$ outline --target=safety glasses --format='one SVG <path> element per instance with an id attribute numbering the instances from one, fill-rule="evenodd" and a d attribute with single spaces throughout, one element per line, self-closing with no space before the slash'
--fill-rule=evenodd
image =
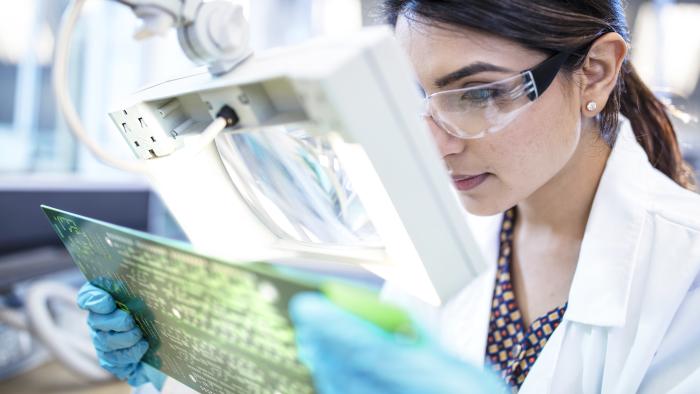
<path id="1" fill-rule="evenodd" d="M 496 82 L 459 89 L 449 90 L 435 93 L 425 98 L 426 106 L 425 116 L 430 116 L 436 124 L 450 134 L 459 138 L 468 139 L 480 138 L 490 133 L 494 133 L 503 129 L 523 112 L 531 104 L 547 90 L 569 56 L 569 52 L 560 52 L 531 69 L 523 71 L 516 75 Z"/>

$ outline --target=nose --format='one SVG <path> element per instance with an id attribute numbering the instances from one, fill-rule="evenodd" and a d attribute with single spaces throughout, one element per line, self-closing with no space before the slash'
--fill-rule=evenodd
<path id="1" fill-rule="evenodd" d="M 426 115 L 424 118 L 428 126 L 442 156 L 444 158 L 451 155 L 462 153 L 465 149 L 466 145 L 466 140 L 454 136 L 448 133 L 436 123 L 431 115 Z"/>

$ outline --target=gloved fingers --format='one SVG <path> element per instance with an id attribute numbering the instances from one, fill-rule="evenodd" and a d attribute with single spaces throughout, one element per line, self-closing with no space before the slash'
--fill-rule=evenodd
<path id="1" fill-rule="evenodd" d="M 165 380 L 167 376 L 158 370 L 144 363 L 139 363 L 132 372 L 127 381 L 130 386 L 137 387 L 150 382 L 158 391 L 162 390 Z"/>
<path id="2" fill-rule="evenodd" d="M 290 316 L 294 320 L 300 359 L 311 368 L 317 390 L 322 394 L 409 393 L 427 393 L 455 394 L 465 392 L 485 393 L 498 386 L 484 380 L 489 378 L 486 374 L 448 354 L 439 346 L 433 346 L 431 342 L 407 342 L 337 307 L 321 296 L 313 294 L 304 294 L 294 297 L 290 304 Z"/>
<path id="3" fill-rule="evenodd" d="M 466 392 L 477 394 L 492 394 L 509 392 L 494 374 L 485 372 L 433 347 L 426 347 L 415 349 L 397 346 L 383 348 L 380 353 L 367 351 L 345 360 L 331 358 L 318 352 L 320 356 L 313 361 L 314 367 L 313 373 L 315 385 L 320 393 L 363 394 L 367 393 L 434 394 L 460 394 Z"/>
<path id="4" fill-rule="evenodd" d="M 88 320 L 88 324 L 93 330 L 125 332 L 135 328 L 135 324 L 133 318 L 130 313 L 120 309 L 118 309 L 108 314 L 103 314 L 92 312 L 89 313 Z"/>
<path id="5" fill-rule="evenodd" d="M 316 348 L 326 352 L 330 351 L 342 356 L 350 356 L 364 349 L 374 349 L 385 346 L 394 342 L 394 335 L 337 307 L 321 295 L 310 293 L 296 295 L 290 302 L 290 316 L 294 322 L 298 345 L 302 348 L 311 343 Z"/>
<path id="6" fill-rule="evenodd" d="M 445 367 L 438 361 L 443 361 L 439 348 L 430 346 L 422 342 L 418 344 L 409 341 L 397 340 L 397 336 L 387 332 L 337 307 L 319 295 L 309 294 L 296 296 L 290 303 L 290 314 L 295 324 L 299 354 L 300 359 L 311 369 L 317 390 L 321 393 L 390 393 L 394 392 L 407 393 L 437 393 L 441 391 L 430 388 L 439 385 L 439 380 L 428 379 L 430 384 L 424 384 L 422 375 L 431 369 Z M 461 391 L 446 391 L 446 393 L 458 393 Z M 417 388 L 412 389 L 414 382 Z"/>
<path id="7" fill-rule="evenodd" d="M 108 314 L 112 312 L 116 309 L 116 305 L 111 295 L 105 291 L 87 282 L 81 288 L 78 293 L 77 299 L 77 303 L 80 308 L 101 314 Z"/>
<path id="8" fill-rule="evenodd" d="M 314 383 L 318 392 L 323 394 L 332 393 L 344 394 L 359 393 L 384 393 L 388 394 L 396 391 L 393 386 L 399 386 L 398 382 L 416 374 L 424 371 L 411 371 L 405 370 L 403 374 L 399 374 L 399 378 L 391 383 L 396 376 L 395 370 L 403 368 L 392 364 L 392 358 L 397 357 L 399 353 L 393 352 L 387 348 L 377 349 L 367 349 L 360 353 L 356 353 L 349 357 L 338 353 L 335 349 L 319 348 L 315 342 L 311 341 L 306 346 L 300 346 L 300 358 L 310 369 L 314 378 Z M 405 393 L 412 393 L 408 389 Z M 400 364 L 400 360 L 396 360 Z"/>
<path id="9" fill-rule="evenodd" d="M 127 382 L 130 386 L 135 387 L 140 386 L 149 382 L 148 376 L 144 373 L 143 368 L 144 364 L 140 362 L 128 377 Z"/>
<path id="10" fill-rule="evenodd" d="M 110 363 L 103 359 L 100 359 L 99 362 L 100 366 L 114 375 L 120 380 L 126 380 L 133 372 L 136 368 L 137 364 L 135 363 L 120 365 L 115 365 Z"/>
<path id="11" fill-rule="evenodd" d="M 318 393 L 325 394 L 366 394 L 371 393 L 394 394 L 432 394 L 432 392 L 422 392 L 418 390 L 405 389 L 402 391 L 398 389 L 399 385 L 393 385 L 383 377 L 380 366 L 376 366 L 369 371 L 365 368 L 357 369 L 355 365 L 346 365 L 340 359 L 335 362 L 331 362 L 323 361 L 318 363 L 316 369 L 313 374 L 315 388 Z"/>
<path id="12" fill-rule="evenodd" d="M 315 345 L 312 339 L 305 336 L 301 339 L 301 334 L 298 329 L 296 332 L 296 339 L 297 357 L 307 368 L 313 372 L 319 356 L 318 353 L 319 351 Z"/>
<path id="13" fill-rule="evenodd" d="M 313 373 L 313 381 L 316 391 L 321 394 L 345 394 L 348 390 L 348 388 L 353 387 L 357 382 L 346 379 L 346 376 L 338 376 L 336 372 L 336 368 L 331 367 L 329 363 L 318 362 L 314 361 L 315 367 Z M 339 371 L 342 375 L 346 375 L 347 369 Z M 367 391 L 367 393 L 371 393 L 374 391 Z"/>
<path id="14" fill-rule="evenodd" d="M 113 365 L 122 366 L 139 362 L 148 349 L 148 343 L 144 340 L 140 340 L 137 344 L 129 348 L 106 352 L 98 350 L 97 353 L 99 358 Z"/>
<path id="15" fill-rule="evenodd" d="M 498 390 L 503 387 L 493 383 L 493 379 L 476 368 L 460 362 L 444 359 L 437 354 L 419 351 L 417 356 L 412 360 L 397 358 L 386 359 L 381 362 L 372 361 L 369 365 L 361 363 L 360 358 L 355 362 L 345 363 L 341 360 L 331 361 L 324 359 L 318 361 L 313 376 L 318 393 L 364 394 L 369 393 L 398 394 L 461 394 L 466 392 L 477 394 L 504 394 L 508 391 Z"/>
<path id="16" fill-rule="evenodd" d="M 161 391 L 167 377 L 164 373 L 157 369 L 145 363 L 141 363 L 140 366 L 143 370 L 144 374 L 157 390 Z"/>
<path id="17" fill-rule="evenodd" d="M 137 327 L 136 327 L 128 331 L 122 332 L 91 330 L 91 335 L 95 348 L 104 352 L 129 348 L 138 343 L 143 336 L 141 330 Z"/>
<path id="18" fill-rule="evenodd" d="M 353 354 L 349 352 L 348 347 L 341 343 L 328 345 L 330 339 L 323 340 L 319 340 L 318 336 L 314 331 L 301 328 L 296 328 L 296 341 L 298 356 L 299 360 L 313 372 L 321 365 L 339 363 L 348 364 L 354 362 Z"/>

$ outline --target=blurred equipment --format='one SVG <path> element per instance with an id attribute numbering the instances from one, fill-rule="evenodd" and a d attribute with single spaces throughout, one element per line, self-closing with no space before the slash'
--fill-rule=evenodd
<path id="1" fill-rule="evenodd" d="M 700 178 L 700 87 L 698 83 L 700 76 L 700 26 L 697 22 L 700 18 L 700 4 L 697 0 L 687 1 L 653 0 L 640 5 L 634 26 L 632 60 L 644 80 L 652 86 L 654 91 L 667 105 L 677 131 L 684 157 L 696 170 Z"/>
<path id="2" fill-rule="evenodd" d="M 2 346 L 0 349 L 0 381 L 10 378 L 30 370 L 45 362 L 48 358 L 48 354 L 32 337 L 29 333 L 24 330 L 14 328 L 2 323 L 2 317 L 3 312 L 0 311 L 0 343 Z"/>
<path id="3" fill-rule="evenodd" d="M 146 185 L 130 182 L 87 181 L 75 176 L 19 177 L 15 178 L 5 176 L 0 187 L 0 217 L 4 218 L 0 236 L 0 381 L 33 369 L 54 358 L 77 375 L 91 381 L 101 381 L 112 377 L 99 367 L 85 323 L 85 314 L 75 306 L 76 286 L 84 280 L 74 267 L 70 257 L 60 245 L 39 206 L 43 202 L 57 204 L 88 214 L 97 216 L 139 229 L 147 229 L 151 196 Z M 114 206 L 124 206 L 129 208 L 117 212 Z"/>
<path id="4" fill-rule="evenodd" d="M 196 64 L 206 64 L 212 74 L 221 74 L 231 70 L 243 60 L 252 54 L 249 42 L 249 28 L 247 20 L 243 17 L 243 6 L 228 0 L 115 0 L 130 7 L 136 16 L 143 20 L 143 26 L 133 35 L 137 40 L 163 34 L 171 28 L 176 28 L 180 45 L 188 58 Z M 83 0 L 77 0 L 75 15 L 82 6 Z"/>
<path id="5" fill-rule="evenodd" d="M 201 56 L 210 63 L 209 69 L 166 81 L 142 90 L 109 115 L 139 160 L 126 163 L 103 154 L 97 143 L 89 139 L 70 103 L 65 84 L 67 52 L 70 35 L 84 0 L 76 0 L 67 12 L 57 44 L 54 85 L 60 105 L 73 131 L 100 159 L 119 168 L 145 173 L 191 242 L 201 250 L 238 260 L 237 256 L 273 250 L 296 253 L 300 259 L 339 261 L 359 265 L 385 279 L 395 278 L 409 292 L 436 306 L 448 299 L 486 268 L 467 225 L 463 208 L 426 126 L 421 122 L 422 102 L 415 89 L 410 65 L 388 28 L 369 28 L 350 37 L 320 40 L 247 58 L 228 73 L 220 74 L 213 57 Z M 199 21 L 183 8 L 181 18 L 172 7 L 145 11 L 143 2 L 123 2 L 132 6 L 137 15 L 146 16 L 145 31 L 150 34 L 171 26 L 196 34 Z M 236 36 L 235 28 L 211 33 Z M 239 40 L 231 48 L 246 48 Z M 158 14 L 165 9 L 173 18 Z M 185 1 L 183 7 L 197 2 Z"/>
<path id="6" fill-rule="evenodd" d="M 231 70 L 252 54 L 249 44 L 249 28 L 242 12 L 242 7 L 228 0 L 115 0 L 130 7 L 136 16 L 143 20 L 143 25 L 135 34 L 135 38 L 140 39 L 167 32 L 171 28 L 177 29 L 180 44 L 182 49 L 195 64 L 206 64 L 213 75 L 222 74 Z M 68 89 L 68 63 L 72 36 L 86 0 L 73 0 L 68 7 L 63 18 L 56 45 L 53 72 L 53 83 L 59 109 L 63 114 L 71 132 L 96 156 L 108 165 L 127 171 L 140 173 L 149 171 L 140 163 L 124 161 L 113 157 L 100 147 L 94 139 L 90 138 L 83 126 Z M 217 115 L 187 150 L 186 154 L 196 154 L 212 142 L 215 136 L 232 121 Z"/>
<path id="7" fill-rule="evenodd" d="M 0 306 L 0 341 L 3 345 L 0 351 L 0 379 L 4 379 L 29 370 L 43 363 L 53 356 L 78 375 L 92 382 L 99 382 L 113 379 L 113 376 L 99 366 L 97 358 L 89 338 L 86 325 L 82 324 L 86 317 L 85 313 L 78 310 L 74 303 L 78 291 L 62 282 L 52 281 L 42 281 L 29 284 L 23 294 L 24 308 L 11 308 L 4 299 Z"/>
<path id="8" fill-rule="evenodd" d="M 700 26 L 697 22 L 700 18 L 700 3 L 678 3 L 666 0 L 656 0 L 651 2 L 646 2 L 641 6 L 635 23 L 634 38 L 634 50 L 632 54 L 633 62 L 644 79 L 656 87 L 679 95 L 683 97 L 688 97 L 695 91 L 700 75 Z"/>
<path id="9" fill-rule="evenodd" d="M 40 204 L 51 204 L 123 225 L 142 230 L 147 230 L 149 212 L 152 196 L 146 182 L 129 180 L 124 181 L 116 180 L 105 181 L 83 178 L 77 175 L 55 176 L 32 176 L 20 175 L 15 177 L 3 176 L 0 180 L 0 216 L 2 220 L 0 235 L 0 292 L 11 284 L 61 270 L 72 266 L 58 239 L 47 224 L 46 218 L 40 208 Z M 28 253 L 42 249 L 46 251 L 52 247 L 56 247 L 54 256 L 47 252 L 42 256 L 35 255 L 30 259 Z M 127 209 L 115 210 L 114 206 L 122 206 Z"/>

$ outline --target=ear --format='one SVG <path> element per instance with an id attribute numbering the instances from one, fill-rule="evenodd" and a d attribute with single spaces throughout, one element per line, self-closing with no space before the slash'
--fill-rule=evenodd
<path id="1" fill-rule="evenodd" d="M 583 74 L 583 87 L 581 101 L 583 106 L 582 113 L 588 117 L 594 117 L 603 110 L 611 94 L 617 83 L 621 68 L 628 51 L 628 46 L 625 40 L 617 33 L 607 33 L 596 40 L 591 47 L 581 69 Z M 588 106 L 592 102 L 596 104 L 593 106 Z"/>

